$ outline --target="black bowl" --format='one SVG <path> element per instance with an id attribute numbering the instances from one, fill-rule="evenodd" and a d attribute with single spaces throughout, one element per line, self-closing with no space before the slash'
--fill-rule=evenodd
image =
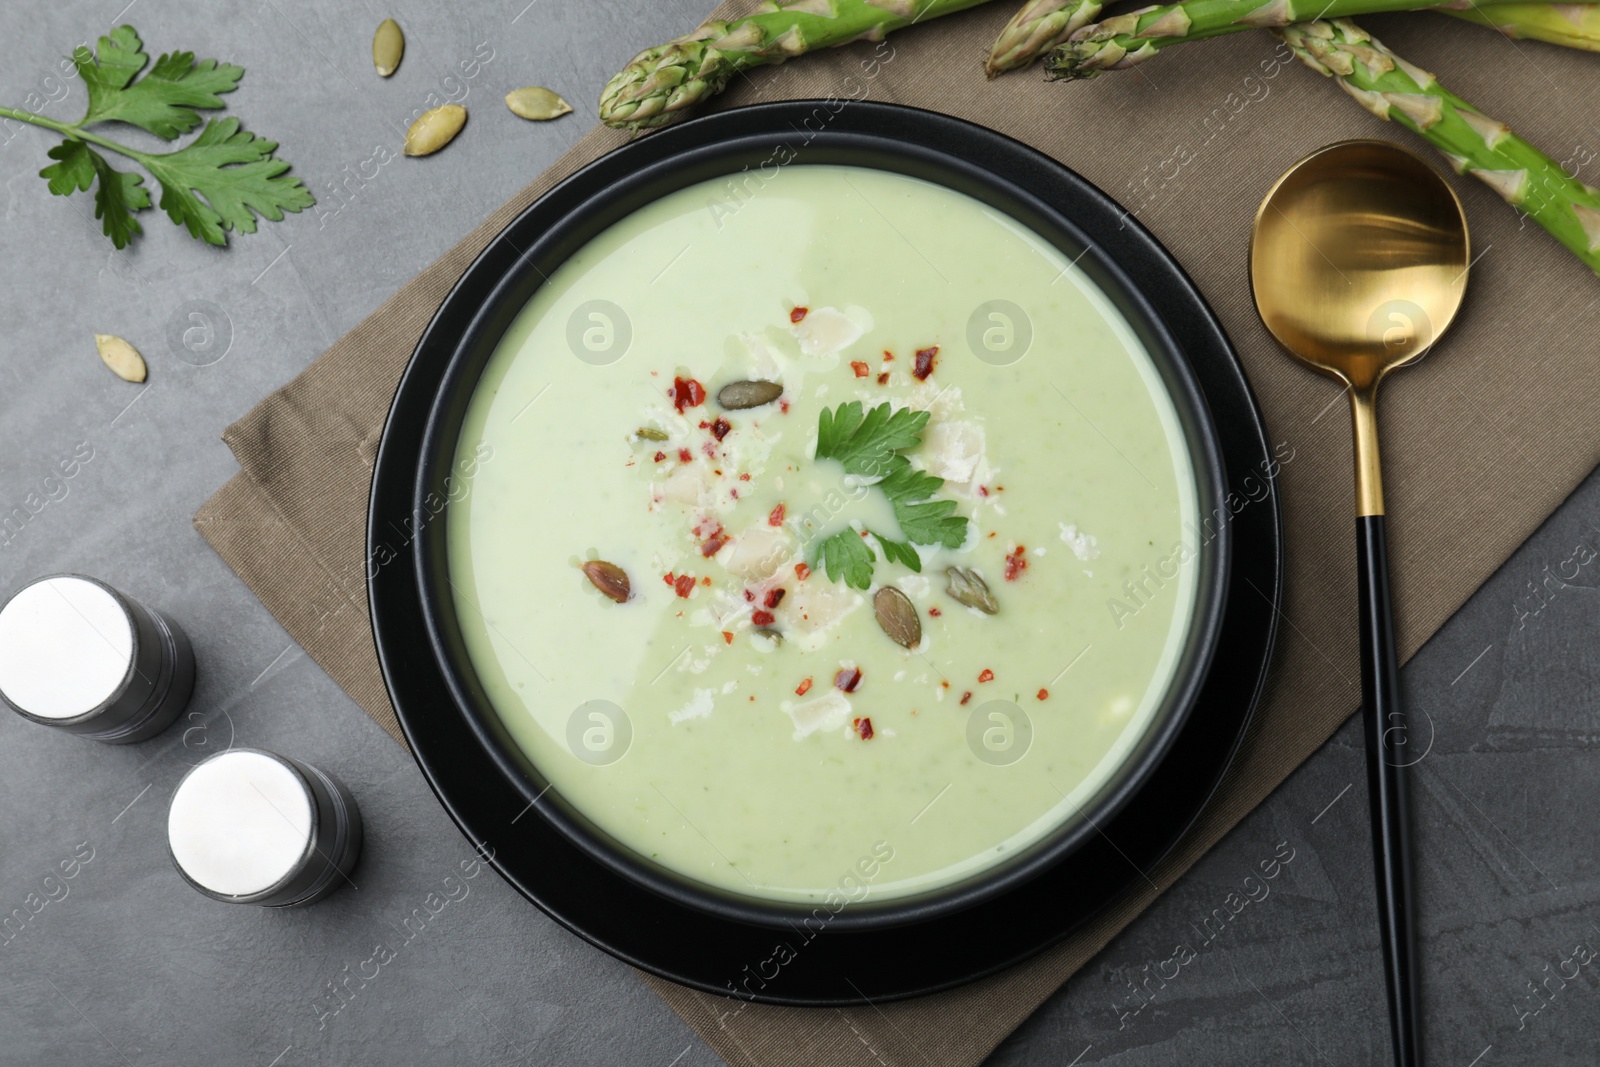
<path id="1" fill-rule="evenodd" d="M 1215 680 L 1215 667 L 1238 594 L 1227 480 L 1266 452 L 1252 402 L 1244 391 L 1247 426 L 1218 428 L 1192 358 L 1197 352 L 1221 363 L 1224 388 L 1244 388 L 1225 338 L 1171 258 L 1113 202 L 1056 162 L 998 134 L 946 116 L 901 107 L 855 103 L 843 109 L 798 101 L 726 112 L 669 129 L 612 153 L 564 181 L 510 224 L 465 273 L 428 328 L 396 396 L 376 463 L 369 531 L 369 558 L 403 560 L 403 565 L 374 567 L 369 589 L 379 652 L 392 699 L 418 761 L 453 817 L 522 892 L 599 945 L 648 968 L 706 986 L 708 982 L 617 936 L 595 906 L 655 907 L 739 930 L 789 931 L 814 909 L 730 894 L 681 877 L 614 842 L 550 788 L 493 714 L 461 641 L 446 571 L 445 524 L 436 521 L 465 411 L 483 367 L 512 320 L 551 271 L 606 227 L 670 191 L 791 156 L 787 165 L 846 164 L 902 173 L 950 187 L 1001 210 L 1059 247 L 1111 299 L 1150 353 L 1179 414 L 1194 466 L 1205 539 L 1198 545 L 1197 600 L 1185 651 L 1157 716 L 1118 772 L 1076 819 L 999 866 L 918 897 L 856 903 L 827 919 L 829 938 L 930 928 L 984 911 L 1056 874 L 1104 837 L 1104 828 L 1150 784 Z M 1226 655 L 1248 665 L 1248 697 L 1224 748 L 1224 760 L 1252 702 L 1273 627 L 1257 618 Z M 1276 498 L 1255 550 L 1268 547 L 1266 571 L 1250 560 L 1269 607 L 1278 595 Z M 581 903 L 565 890 L 572 879 L 591 888 Z M 1190 798 L 1180 821 L 1186 826 L 1199 804 Z M 1206 794 L 1221 766 L 1206 767 Z"/>

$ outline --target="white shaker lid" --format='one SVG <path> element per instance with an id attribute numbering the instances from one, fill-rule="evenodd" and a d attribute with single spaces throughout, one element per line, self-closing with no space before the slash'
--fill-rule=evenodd
<path id="1" fill-rule="evenodd" d="M 181 782 L 169 808 L 168 831 L 171 852 L 183 872 L 198 885 L 224 896 L 247 896 L 269 890 L 298 869 L 304 860 L 313 834 L 312 799 L 301 776 L 281 760 L 259 751 L 227 751 L 200 764 Z"/>
<path id="2" fill-rule="evenodd" d="M 0 612 L 0 692 L 13 706 L 43 719 L 69 719 L 95 710 L 116 694 L 127 677 L 133 657 L 134 634 L 128 614 L 116 597 L 100 584 L 75 576 L 66 575 L 41 579 L 17 593 Z"/>

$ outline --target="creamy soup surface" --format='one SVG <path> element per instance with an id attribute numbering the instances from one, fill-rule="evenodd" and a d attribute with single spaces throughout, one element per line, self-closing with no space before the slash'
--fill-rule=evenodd
<path id="1" fill-rule="evenodd" d="M 1147 729 L 1183 649 L 1195 598 L 1195 479 L 1175 413 L 1148 355 L 1103 294 L 1056 249 L 1006 216 L 958 193 L 899 175 L 857 168 L 792 164 L 769 180 L 693 185 L 626 218 L 581 249 L 540 288 L 493 355 L 465 419 L 446 521 L 452 584 L 468 652 L 500 718 L 556 791 L 623 845 L 701 883 L 761 899 L 817 902 L 863 882 L 875 900 L 911 894 L 969 877 L 1077 818 Z M 720 391 L 738 382 L 775 383 L 781 395 L 756 407 L 725 406 Z M 852 436 L 852 403 L 869 426 Z M 741 385 L 747 402 L 775 389 Z M 818 451 L 821 419 L 838 421 Z"/>

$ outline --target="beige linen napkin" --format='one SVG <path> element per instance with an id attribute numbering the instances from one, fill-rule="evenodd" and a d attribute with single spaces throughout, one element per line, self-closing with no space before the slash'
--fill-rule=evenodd
<path id="1" fill-rule="evenodd" d="M 1246 254 L 1251 215 L 1272 179 L 1306 152 L 1337 138 L 1385 137 L 1416 145 L 1406 131 L 1380 122 L 1289 57 L 1271 36 L 1254 32 L 1170 50 L 1155 61 L 1087 83 L 1047 85 L 1032 71 L 985 83 L 978 62 L 1015 2 L 999 2 L 891 37 L 752 72 L 720 104 L 815 96 L 863 97 L 940 109 L 1017 137 L 1067 163 L 1133 210 L 1193 275 L 1237 344 L 1285 462 L 1280 485 L 1287 531 L 1288 572 L 1278 659 L 1256 725 L 1213 803 L 1176 852 L 1147 877 L 1165 889 L 1333 733 L 1358 702 L 1349 430 L 1337 388 L 1288 362 L 1257 323 L 1247 287 Z M 1476 253 L 1466 314 L 1434 355 L 1386 388 L 1384 445 L 1401 655 L 1411 655 L 1571 491 L 1597 461 L 1600 361 L 1588 334 L 1600 282 L 1556 243 L 1471 180 L 1452 177 L 1468 208 Z M 197 513 L 195 526 L 309 653 L 397 741 L 401 737 L 378 670 L 365 608 L 363 526 L 373 452 L 393 390 L 422 329 L 460 272 L 497 231 L 561 177 L 625 140 L 599 128 L 298 376 L 225 432 L 242 470 Z M 725 1019 L 732 1003 L 644 977 L 730 1064 L 975 1064 L 1157 896 L 1154 887 L 1134 892 L 1042 957 L 993 978 L 923 1000 L 842 1010 L 749 1006 Z M 1584 54 L 1507 40 L 1480 28 L 1424 14 L 1370 20 L 1370 28 L 1459 93 L 1589 175 L 1599 134 L 1589 123 L 1600 94 Z"/>

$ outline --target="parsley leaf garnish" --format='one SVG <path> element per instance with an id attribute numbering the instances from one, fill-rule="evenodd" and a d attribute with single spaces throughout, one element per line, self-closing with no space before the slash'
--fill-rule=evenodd
<path id="1" fill-rule="evenodd" d="M 107 121 L 126 121 L 169 141 L 194 128 L 202 121 L 194 108 L 217 109 L 225 106 L 217 94 L 235 91 L 244 69 L 208 59 L 196 63 L 193 52 L 163 54 L 142 81 L 132 81 L 149 60 L 133 27 L 124 25 L 100 40 L 98 57 L 85 46 L 78 46 L 72 58 L 88 92 L 89 108 L 78 126 Z"/>
<path id="2" fill-rule="evenodd" d="M 846 529 L 824 540 L 818 548 L 818 557 L 830 580 L 836 581 L 843 580 L 848 586 L 864 590 L 870 586 L 875 556 L 871 549 L 855 530 Z"/>
<path id="3" fill-rule="evenodd" d="M 86 114 L 77 123 L 63 123 L 26 111 L 0 107 L 0 116 L 55 130 L 67 139 L 46 153 L 56 162 L 40 171 L 54 195 L 68 195 L 95 187 L 95 214 L 115 246 L 122 249 L 143 230 L 135 215 L 152 204 L 141 175 L 115 170 L 96 147 L 120 154 L 143 166 L 161 187 L 160 207 L 191 235 L 212 245 L 227 245 L 227 232 L 253 233 L 259 216 L 274 221 L 311 206 L 315 199 L 298 179 L 285 176 L 290 164 L 272 156 L 278 145 L 242 130 L 237 119 L 210 120 L 196 140 L 172 153 L 150 153 L 131 148 L 87 129 L 91 125 L 115 121 L 133 125 L 170 141 L 206 121 L 197 111 L 224 107 L 219 94 L 235 91 L 244 69 L 208 59 L 197 62 L 192 52 L 162 54 L 141 79 L 139 75 L 151 61 L 133 27 L 125 25 L 100 38 L 96 53 L 81 45 L 72 57 L 90 98 Z"/>
<path id="4" fill-rule="evenodd" d="M 903 466 L 909 466 L 897 453 L 920 443 L 920 435 L 929 418 L 928 413 L 905 408 L 895 410 L 886 402 L 865 413 L 860 402 L 851 401 L 831 411 L 824 409 L 819 420 L 819 434 L 816 457 L 839 460 L 847 473 L 860 476 L 882 477 L 891 473 L 896 459 Z"/>
<path id="5" fill-rule="evenodd" d="M 914 572 L 921 573 L 921 558 L 912 545 L 907 542 L 901 542 L 885 538 L 874 531 L 873 536 L 882 549 L 886 562 L 900 562 L 906 566 Z"/>
<path id="6" fill-rule="evenodd" d="M 922 562 L 913 544 L 959 548 L 967 537 L 967 519 L 954 514 L 956 501 L 930 499 L 942 486 L 944 480 L 912 467 L 902 451 L 917 446 L 930 415 L 885 403 L 864 412 L 861 402 L 852 401 L 820 414 L 816 458 L 839 460 L 847 474 L 878 478 L 873 486 L 888 498 L 905 541 L 896 541 L 869 530 L 888 562 L 899 562 L 918 573 Z M 823 540 L 815 552 L 829 579 L 863 590 L 870 586 L 875 555 L 857 530 L 845 529 Z"/>

